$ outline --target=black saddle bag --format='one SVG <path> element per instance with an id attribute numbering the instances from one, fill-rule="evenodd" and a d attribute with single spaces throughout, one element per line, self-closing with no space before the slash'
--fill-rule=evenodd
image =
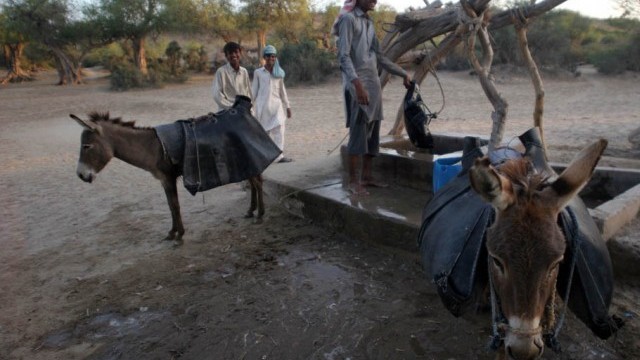
<path id="1" fill-rule="evenodd" d="M 407 91 L 404 101 L 404 114 L 406 131 L 412 144 L 418 148 L 427 149 L 433 149 L 434 144 L 432 136 L 428 128 L 431 120 L 436 115 L 430 112 L 424 103 L 418 90 L 415 82 L 411 82 L 411 86 Z"/>
<path id="2" fill-rule="evenodd" d="M 440 189 L 425 207 L 418 239 L 419 250 L 424 268 L 435 284 L 443 304 L 455 316 L 459 316 L 474 303 L 488 283 L 485 241 L 486 230 L 493 223 L 494 209 L 477 195 L 470 186 L 468 171 L 475 159 L 484 155 L 480 148 L 478 139 L 466 138 L 462 162 L 463 168 L 459 176 Z M 565 299 L 567 285 L 571 282 L 568 304 L 573 313 L 601 338 L 607 338 L 623 324 L 618 317 L 608 315 L 613 291 L 613 275 L 610 257 L 605 242 L 582 200 L 576 196 L 559 215 L 558 222 L 567 240 L 565 259 L 560 269 L 557 284 L 558 293 Z M 519 137 L 526 150 L 521 156 L 529 156 L 538 171 L 551 171 L 536 127 Z M 504 160 L 504 156 L 493 154 L 489 156 L 494 165 Z M 575 267 L 572 278 L 570 268 L 575 255 Z M 515 150 L 501 152 L 513 156 Z"/>
<path id="3" fill-rule="evenodd" d="M 232 108 L 193 119 L 182 120 L 155 128 L 166 154 L 175 165 L 182 165 L 183 185 L 192 194 L 227 184 L 239 182 L 261 174 L 282 152 L 265 131 L 259 122 L 251 114 L 251 101 L 248 97 L 238 96 Z"/>

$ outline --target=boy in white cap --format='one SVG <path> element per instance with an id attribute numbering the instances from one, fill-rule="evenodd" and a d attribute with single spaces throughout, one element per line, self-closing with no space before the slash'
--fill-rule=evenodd
<path id="1" fill-rule="evenodd" d="M 254 71 L 252 86 L 252 92 L 256 117 L 273 140 L 280 149 L 284 151 L 285 129 L 285 120 L 291 118 L 291 109 L 284 83 L 285 71 L 280 67 L 277 57 L 277 52 L 275 47 L 271 45 L 267 45 L 263 51 L 263 55 L 265 62 L 264 66 Z M 293 161 L 282 154 L 275 161 L 280 163 Z"/>

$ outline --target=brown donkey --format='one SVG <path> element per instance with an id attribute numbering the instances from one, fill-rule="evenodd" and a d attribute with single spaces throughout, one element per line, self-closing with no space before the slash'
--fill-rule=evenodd
<path id="1" fill-rule="evenodd" d="M 504 337 L 504 351 L 499 353 L 499 358 L 520 359 L 536 359 L 541 356 L 544 348 L 542 332 L 553 325 L 552 313 L 556 299 L 555 291 L 559 268 L 565 253 L 566 241 L 558 222 L 558 215 L 568 202 L 580 191 L 590 178 L 607 144 L 606 140 L 599 140 L 582 150 L 559 177 L 550 179 L 536 172 L 527 158 L 508 160 L 497 169 L 492 166 L 487 158 L 477 159 L 469 174 L 472 188 L 494 207 L 496 212 L 495 221 L 486 233 L 486 246 L 489 257 L 488 263 L 493 306 L 497 301 L 507 323 L 498 325 Z"/>
<path id="2" fill-rule="evenodd" d="M 182 164 L 173 164 L 169 158 L 165 155 L 163 147 L 153 128 L 146 128 L 136 127 L 134 122 L 125 122 L 118 118 L 110 119 L 108 113 L 104 114 L 94 112 L 89 114 L 89 120 L 83 120 L 71 113 L 70 117 L 77 121 L 84 129 L 81 135 L 81 144 L 80 155 L 77 167 L 77 174 L 83 181 L 91 183 L 97 175 L 113 157 L 149 172 L 160 181 L 165 192 L 172 217 L 172 226 L 165 239 L 181 241 L 185 231 L 181 216 L 177 188 L 177 178 L 182 175 Z M 245 217 L 252 217 L 257 207 L 257 221 L 260 222 L 265 212 L 263 199 L 262 176 L 258 175 L 248 178 L 251 188 L 251 205 Z"/>

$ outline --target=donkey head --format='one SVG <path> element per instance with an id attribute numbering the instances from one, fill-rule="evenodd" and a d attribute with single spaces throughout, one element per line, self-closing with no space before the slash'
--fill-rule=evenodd
<path id="1" fill-rule="evenodd" d="M 504 325 L 504 348 L 508 359 L 537 359 L 542 355 L 544 344 L 542 337 L 543 327 L 552 326 L 545 317 L 545 307 L 552 309 L 555 298 L 555 289 L 559 266 L 563 259 L 566 247 L 566 241 L 557 221 L 559 213 L 589 180 L 598 161 L 607 144 L 606 140 L 599 140 L 582 150 L 559 177 L 550 180 L 541 174 L 536 173 L 528 159 L 509 160 L 497 169 L 491 166 L 487 158 L 478 159 L 470 171 L 470 179 L 473 189 L 486 201 L 492 204 L 496 211 L 495 222 L 487 232 L 486 246 L 489 254 L 489 270 L 492 284 L 503 314 L 508 323 Z"/>
<path id="2" fill-rule="evenodd" d="M 81 144 L 80 155 L 77 167 L 77 174 L 83 181 L 91 183 L 97 174 L 103 169 L 113 156 L 113 149 L 109 143 L 104 137 L 101 125 L 92 120 L 83 120 L 70 113 L 70 117 L 77 121 L 84 129 L 81 135 Z"/>

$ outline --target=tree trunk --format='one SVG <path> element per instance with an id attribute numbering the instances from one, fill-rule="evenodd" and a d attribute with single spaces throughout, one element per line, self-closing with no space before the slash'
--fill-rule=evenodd
<path id="1" fill-rule="evenodd" d="M 140 71 L 143 75 L 148 76 L 148 69 L 146 57 L 145 42 L 145 38 L 141 36 L 142 37 L 136 37 L 132 39 L 132 43 L 134 54 L 134 61 L 135 65 Z"/>
<path id="2" fill-rule="evenodd" d="M 461 3 L 466 14 L 460 26 L 467 27 L 471 29 L 468 35 L 467 44 L 467 49 L 468 57 L 480 80 L 481 86 L 487 97 L 493 106 L 494 110 L 491 115 L 493 125 L 489 145 L 489 150 L 492 151 L 500 145 L 503 137 L 508 108 L 508 103 L 499 93 L 490 75 L 490 71 L 493 59 L 493 51 L 490 42 L 486 24 L 482 19 L 484 14 L 478 16 L 465 0 L 462 0 Z M 477 58 L 475 50 L 475 42 L 476 36 L 479 38 L 483 52 L 482 62 Z"/>
<path id="3" fill-rule="evenodd" d="M 539 129 L 542 142 L 546 155 L 546 144 L 544 140 L 543 121 L 544 99 L 544 92 L 542 79 L 534 60 L 529 50 L 528 45 L 526 22 L 527 22 L 526 18 L 514 15 L 514 20 L 515 28 L 521 55 L 528 69 L 535 92 L 535 104 L 533 118 L 534 126 L 538 127 Z"/>
<path id="4" fill-rule="evenodd" d="M 21 63 L 21 59 L 24 48 L 24 44 L 21 42 L 17 42 L 19 43 L 11 44 L 5 43 L 3 49 L 4 47 L 4 55 L 6 59 L 8 67 L 8 71 L 6 75 L 0 80 L 0 84 L 5 84 L 11 82 L 17 82 L 28 81 L 33 80 L 33 77 L 27 72 L 22 69 Z"/>
<path id="5" fill-rule="evenodd" d="M 56 65 L 59 77 L 59 81 L 57 85 L 76 85 L 82 83 L 81 66 L 79 63 L 77 64 L 72 61 L 69 57 L 62 49 L 55 47 L 50 47 L 55 56 L 56 61 Z"/>
<path id="6" fill-rule="evenodd" d="M 396 29 L 386 35 L 382 43 L 383 54 L 391 60 L 395 61 L 411 49 L 440 35 L 448 33 L 447 40 L 453 34 L 460 38 L 451 43 L 459 43 L 461 37 L 465 36 L 474 31 L 474 26 L 460 24 L 461 10 L 459 6 L 442 9 L 419 10 L 400 15 L 396 19 Z M 502 136 L 508 105 L 500 96 L 487 72 L 485 77 L 479 72 L 482 87 L 495 109 L 492 115 L 494 126 L 491 137 L 493 141 L 500 141 Z M 485 56 L 493 56 L 488 39 L 487 28 L 494 30 L 514 23 L 510 9 L 499 13 L 489 19 L 484 19 L 483 30 L 478 35 L 485 50 Z M 537 3 L 533 2 L 529 5 L 520 6 L 519 10 L 523 18 L 527 19 L 542 15 L 566 1 L 567 0 L 544 0 Z M 470 11 L 475 14 L 483 13 L 489 6 L 490 0 L 461 0 L 466 12 Z M 399 135 L 402 130 L 402 120 L 403 114 L 401 106 L 390 134 Z M 419 83 L 425 78 L 430 67 L 424 64 L 417 70 L 414 79 Z M 380 76 L 382 87 L 387 83 L 388 75 L 385 71 Z M 536 106 L 540 105 L 536 111 L 541 110 L 542 99 L 537 92 Z M 447 51 L 443 50 L 442 52 L 438 51 L 433 57 L 438 58 L 446 55 Z M 542 125 L 541 111 L 537 121 Z M 474 60 L 475 54 L 469 53 L 470 60 Z M 481 64 L 475 58 L 476 64 L 482 68 Z M 475 34 L 472 41 L 475 44 Z M 491 50 L 491 54 L 486 52 Z"/>
<path id="7" fill-rule="evenodd" d="M 257 38 L 258 58 L 261 65 L 264 65 L 264 60 L 262 54 L 263 50 L 266 45 L 266 30 L 264 29 L 259 29 L 257 32 Z"/>

